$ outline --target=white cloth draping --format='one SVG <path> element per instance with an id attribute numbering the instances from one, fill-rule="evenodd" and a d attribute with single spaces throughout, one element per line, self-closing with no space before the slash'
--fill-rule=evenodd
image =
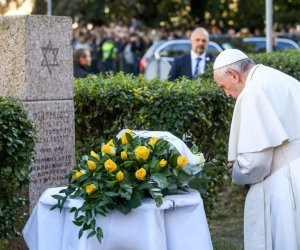
<path id="1" fill-rule="evenodd" d="M 165 197 L 163 205 L 157 208 L 153 199 L 144 199 L 141 206 L 131 211 L 129 214 L 125 215 L 115 210 L 110 212 L 106 217 L 100 216 L 97 217 L 97 224 L 103 229 L 104 237 L 101 244 L 97 241 L 96 237 L 86 238 L 87 234 L 85 234 L 78 240 L 78 233 L 80 228 L 73 224 L 74 214 L 69 212 L 70 208 L 74 206 L 78 207 L 82 205 L 83 200 L 75 199 L 68 199 L 61 214 L 58 209 L 51 211 L 49 210 L 57 201 L 50 196 L 58 193 L 61 188 L 50 188 L 43 193 L 33 211 L 23 230 L 23 235 L 27 245 L 30 250 L 125 250 L 180 250 L 184 249 L 193 250 L 208 250 L 212 249 L 212 245 L 202 200 L 198 192 L 193 190 L 185 194 L 170 195 Z"/>

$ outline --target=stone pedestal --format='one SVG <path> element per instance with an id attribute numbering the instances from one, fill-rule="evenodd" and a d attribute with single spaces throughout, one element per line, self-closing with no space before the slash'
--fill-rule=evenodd
<path id="1" fill-rule="evenodd" d="M 13 97 L 22 101 L 28 112 L 29 116 L 37 126 L 39 131 L 34 163 L 31 167 L 31 182 L 29 186 L 29 209 L 32 210 L 43 191 L 50 187 L 62 186 L 67 184 L 65 176 L 73 167 L 75 163 L 75 138 L 73 92 L 73 63 L 71 42 L 72 38 L 72 27 L 71 18 L 67 17 L 39 16 L 12 16 L 8 17 L 0 17 L 0 59 L 1 63 L 0 72 L 0 95 Z"/>

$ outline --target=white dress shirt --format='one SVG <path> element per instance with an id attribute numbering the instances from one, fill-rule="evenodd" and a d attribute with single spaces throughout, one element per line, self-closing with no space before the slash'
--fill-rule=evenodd
<path id="1" fill-rule="evenodd" d="M 200 74 L 203 74 L 205 70 L 205 63 L 206 53 L 204 53 L 200 56 L 201 60 L 199 66 L 198 76 Z M 191 57 L 192 69 L 192 73 L 193 75 L 196 67 L 197 59 L 198 58 L 200 57 L 194 53 L 195 52 L 191 51 Z"/>

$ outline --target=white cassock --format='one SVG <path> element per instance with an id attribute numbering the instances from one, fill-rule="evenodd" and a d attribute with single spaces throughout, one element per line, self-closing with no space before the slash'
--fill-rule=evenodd
<path id="1" fill-rule="evenodd" d="M 295 79 L 279 71 L 263 65 L 257 65 L 249 72 L 244 89 L 238 98 L 234 110 L 230 134 L 228 160 L 234 162 L 232 179 L 235 184 L 252 184 L 246 198 L 244 220 L 245 250 L 267 249 L 286 250 L 300 250 L 300 83 Z"/>

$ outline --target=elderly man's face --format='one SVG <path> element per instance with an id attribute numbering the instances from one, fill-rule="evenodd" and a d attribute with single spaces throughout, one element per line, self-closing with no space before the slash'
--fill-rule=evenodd
<path id="1" fill-rule="evenodd" d="M 204 30 L 200 29 L 193 32 L 190 39 L 192 47 L 192 51 L 196 54 L 200 56 L 205 52 L 208 46 L 209 38 L 208 33 Z"/>
<path id="2" fill-rule="evenodd" d="M 88 50 L 87 52 L 86 50 L 85 55 L 86 56 L 80 57 L 80 64 L 85 67 L 87 67 L 91 65 L 91 61 L 92 61 L 90 52 Z"/>
<path id="3" fill-rule="evenodd" d="M 219 87 L 224 90 L 224 91 L 228 97 L 232 97 L 236 100 L 244 88 L 244 84 L 241 80 L 240 74 L 235 71 L 231 70 L 227 71 L 224 75 L 220 76 L 217 69 L 214 72 L 214 79 L 218 87 Z"/>

